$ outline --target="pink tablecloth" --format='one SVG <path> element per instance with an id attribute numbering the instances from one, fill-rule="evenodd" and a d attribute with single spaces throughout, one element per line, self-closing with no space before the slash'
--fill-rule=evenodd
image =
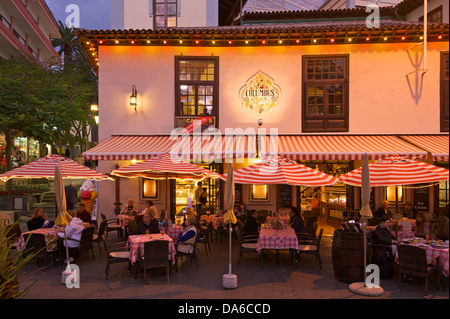
<path id="1" fill-rule="evenodd" d="M 169 237 L 177 239 L 179 234 L 183 231 L 183 227 L 181 225 L 173 224 L 172 223 L 172 227 L 168 227 L 166 233 Z M 163 227 L 159 229 L 162 230 L 165 228 Z"/>
<path id="2" fill-rule="evenodd" d="M 449 248 L 435 248 L 429 245 L 413 244 L 414 245 L 418 246 L 426 250 L 427 261 L 429 261 L 436 256 L 439 256 L 439 262 L 443 269 L 443 273 L 447 278 L 449 274 Z M 396 260 L 398 263 L 398 255 L 396 255 Z"/>
<path id="3" fill-rule="evenodd" d="M 131 263 L 136 263 L 138 256 L 138 248 L 144 249 L 144 243 L 149 241 L 156 240 L 165 240 L 169 241 L 169 248 L 168 259 L 175 263 L 175 257 L 176 251 L 174 243 L 172 239 L 166 234 L 163 235 L 159 234 L 151 234 L 147 235 L 132 235 L 128 237 L 128 244 L 130 248 L 130 255 L 129 260 L 130 258 Z"/>
<path id="4" fill-rule="evenodd" d="M 36 234 L 51 235 L 56 236 L 56 232 L 55 229 L 51 228 L 42 228 L 31 231 L 25 232 L 21 234 L 19 240 L 17 244 L 17 250 L 22 250 L 25 244 L 25 241 L 23 237 L 24 234 L 28 234 L 31 233 Z"/>
<path id="5" fill-rule="evenodd" d="M 400 242 L 407 239 L 414 238 L 414 231 L 399 231 L 397 237 L 398 241 Z M 393 236 L 396 236 L 396 232 L 394 231 L 391 232 Z"/>
<path id="6" fill-rule="evenodd" d="M 121 225 L 122 229 L 126 229 L 125 228 L 128 224 L 131 219 L 134 219 L 134 216 L 130 216 L 125 214 L 120 214 L 116 216 L 119 224 Z"/>
<path id="7" fill-rule="evenodd" d="M 298 240 L 294 231 L 291 227 L 287 229 L 280 230 L 268 229 L 261 229 L 257 245 L 257 251 L 259 252 L 265 249 L 294 249 L 299 252 Z"/>
<path id="8" fill-rule="evenodd" d="M 212 222 L 212 224 L 215 230 L 216 230 L 223 225 L 224 221 L 224 217 L 220 217 L 211 215 L 202 215 L 200 219 L 201 220 L 203 220 L 207 223 Z"/>

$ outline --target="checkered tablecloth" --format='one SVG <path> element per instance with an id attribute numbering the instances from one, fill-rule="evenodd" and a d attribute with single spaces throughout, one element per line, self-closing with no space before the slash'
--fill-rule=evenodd
<path id="1" fill-rule="evenodd" d="M 172 227 L 168 227 L 166 233 L 169 237 L 176 239 L 178 239 L 178 234 L 179 234 L 183 231 L 183 227 L 181 225 L 173 224 L 172 223 Z M 160 227 L 160 230 L 164 230 L 164 227 Z"/>
<path id="2" fill-rule="evenodd" d="M 212 224 L 215 230 L 216 230 L 224 224 L 224 217 L 222 217 L 211 215 L 202 215 L 200 218 L 200 220 L 204 220 L 207 224 L 210 222 L 212 222 Z"/>
<path id="3" fill-rule="evenodd" d="M 429 262 L 430 260 L 436 256 L 439 256 L 439 262 L 443 269 L 443 272 L 444 276 L 448 277 L 449 273 L 449 248 L 435 248 L 431 246 L 421 246 L 420 244 L 416 245 L 417 244 L 411 244 L 417 246 L 418 246 L 426 250 L 427 261 Z M 398 264 L 398 255 L 397 253 L 395 259 Z"/>
<path id="4" fill-rule="evenodd" d="M 290 216 L 286 215 L 280 215 L 279 218 L 279 220 L 282 224 L 289 225 L 290 221 Z M 277 218 L 274 216 L 267 216 L 266 219 L 266 223 L 271 222 L 276 222 Z"/>
<path id="5" fill-rule="evenodd" d="M 35 230 L 22 233 L 19 238 L 17 245 L 17 250 L 20 250 L 24 248 L 25 242 L 23 235 L 26 234 L 31 234 L 29 233 L 47 235 L 56 236 L 57 233 L 56 233 L 55 229 L 51 228 L 41 228 Z"/>
<path id="6" fill-rule="evenodd" d="M 414 231 L 399 231 L 398 233 L 397 240 L 400 242 L 407 239 L 414 238 Z M 394 231 L 391 232 L 393 236 L 396 236 L 396 232 Z"/>
<path id="7" fill-rule="evenodd" d="M 259 237 L 257 244 L 257 251 L 260 252 L 265 249 L 294 249 L 299 252 L 298 240 L 292 227 L 287 229 L 280 230 L 268 229 L 261 229 Z"/>
<path id="8" fill-rule="evenodd" d="M 130 216 L 125 214 L 120 214 L 118 215 L 117 216 L 118 224 L 121 225 L 122 229 L 126 229 L 125 228 L 128 224 L 131 219 L 134 219 L 134 216 Z"/>
<path id="9" fill-rule="evenodd" d="M 130 235 L 127 242 L 130 248 L 130 255 L 129 260 L 130 258 L 131 263 L 136 263 L 138 256 L 138 249 L 141 248 L 143 252 L 145 242 L 156 240 L 165 240 L 169 241 L 169 247 L 168 260 L 171 260 L 174 265 L 175 261 L 175 257 L 176 251 L 174 243 L 172 239 L 166 234 L 150 234 L 148 235 Z"/>

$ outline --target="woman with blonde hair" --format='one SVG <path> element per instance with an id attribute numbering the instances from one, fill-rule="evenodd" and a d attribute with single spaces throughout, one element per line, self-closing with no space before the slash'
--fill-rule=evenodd
<path id="1" fill-rule="evenodd" d="M 35 209 L 31 218 L 27 223 L 27 224 L 29 231 L 30 231 L 41 228 L 52 228 L 54 224 L 53 221 L 49 221 L 46 213 L 43 213 L 43 209 L 41 208 L 35 208 Z"/>
<path id="2" fill-rule="evenodd" d="M 196 222 L 196 218 L 194 215 L 190 214 L 186 216 L 185 226 L 186 225 L 183 231 L 178 235 L 177 246 L 177 251 L 185 253 L 192 253 L 194 248 L 193 244 L 195 243 L 198 231 L 196 227 L 195 226 Z"/>
<path id="3" fill-rule="evenodd" d="M 424 213 L 422 212 L 418 212 L 416 216 L 416 221 L 415 236 L 422 237 L 426 238 L 424 237 L 428 236 L 431 239 L 435 237 L 431 230 L 431 225 L 428 221 Z"/>

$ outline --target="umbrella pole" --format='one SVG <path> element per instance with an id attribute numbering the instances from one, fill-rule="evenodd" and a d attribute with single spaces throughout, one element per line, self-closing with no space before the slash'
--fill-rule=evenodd
<path id="1" fill-rule="evenodd" d="M 229 273 L 231 276 L 232 272 L 232 268 L 231 253 L 232 237 L 232 231 L 231 222 L 229 225 Z"/>
<path id="2" fill-rule="evenodd" d="M 398 186 L 395 186 L 395 190 L 396 204 L 396 217 L 395 230 L 396 238 L 398 238 Z"/>

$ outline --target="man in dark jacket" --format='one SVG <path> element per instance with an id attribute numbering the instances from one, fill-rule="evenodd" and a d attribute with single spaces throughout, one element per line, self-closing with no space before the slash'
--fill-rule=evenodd
<path id="1" fill-rule="evenodd" d="M 390 219 L 392 216 L 392 214 L 389 208 L 389 203 L 386 199 L 383 203 L 382 207 L 381 207 L 374 212 L 373 215 L 375 217 L 381 218 L 384 214 L 385 215 Z"/>
<path id="2" fill-rule="evenodd" d="M 259 226 L 257 220 L 257 213 L 255 209 L 251 210 L 249 215 L 248 216 L 246 222 L 244 226 L 244 235 L 258 233 L 259 229 Z"/>
<path id="3" fill-rule="evenodd" d="M 152 212 L 146 212 L 148 213 L 144 213 L 142 222 L 138 224 L 137 228 L 134 234 L 132 235 L 137 235 L 148 234 L 146 233 L 153 234 L 160 233 L 159 227 L 159 223 L 155 220 Z"/>
<path id="4" fill-rule="evenodd" d="M 74 186 L 74 182 L 70 182 L 65 188 L 65 194 L 66 198 L 67 210 L 73 210 L 77 201 L 77 191 L 75 187 Z"/>
<path id="5" fill-rule="evenodd" d="M 373 258 L 372 262 L 378 265 L 380 269 L 380 274 L 381 278 L 388 278 L 392 277 L 393 272 L 393 268 L 392 266 L 395 254 L 396 254 L 396 247 L 392 242 L 397 239 L 392 234 L 388 227 L 390 220 L 386 215 L 382 215 L 380 224 L 376 228 L 373 235 L 372 239 L 376 245 L 373 254 Z"/>

